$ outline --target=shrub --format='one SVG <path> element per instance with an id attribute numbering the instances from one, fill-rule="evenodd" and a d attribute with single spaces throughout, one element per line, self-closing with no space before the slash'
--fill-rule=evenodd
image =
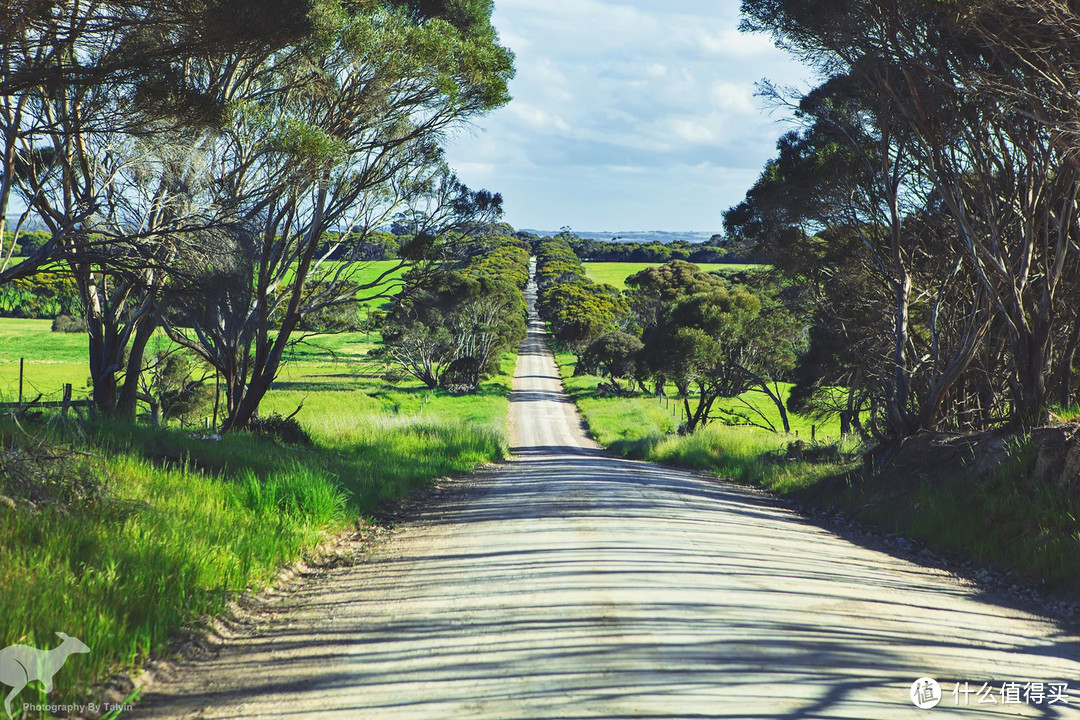
<path id="1" fill-rule="evenodd" d="M 249 423 L 248 429 L 254 434 L 284 443 L 309 447 L 313 445 L 313 440 L 293 416 L 285 417 L 275 412 L 267 416 L 255 418 Z"/>
<path id="2" fill-rule="evenodd" d="M 52 332 L 69 333 L 81 333 L 86 331 L 86 325 L 84 319 L 65 314 L 59 314 L 53 320 L 51 326 Z"/>
<path id="3" fill-rule="evenodd" d="M 140 383 L 143 399 L 150 406 L 150 417 L 156 426 L 168 420 L 188 416 L 198 416 L 207 414 L 213 402 L 215 391 L 205 383 L 208 376 L 205 363 L 186 350 L 158 351 L 145 362 Z"/>

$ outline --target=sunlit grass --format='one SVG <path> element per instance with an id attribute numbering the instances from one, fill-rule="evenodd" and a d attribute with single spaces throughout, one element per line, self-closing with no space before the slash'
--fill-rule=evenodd
<path id="1" fill-rule="evenodd" d="M 17 643 L 53 648 L 57 629 L 83 640 L 93 652 L 70 658 L 48 702 L 87 702 L 87 688 L 121 668 L 136 666 L 151 655 L 166 651 L 179 632 L 220 611 L 240 593 L 265 587 L 283 566 L 314 553 L 324 539 L 358 521 L 382 502 L 396 499 L 438 477 L 464 472 L 506 456 L 505 426 L 514 355 L 503 356 L 500 375 L 484 383 L 477 394 L 462 396 L 426 389 L 416 382 L 389 383 L 364 356 L 379 334 L 347 333 L 315 338 L 294 350 L 261 409 L 263 413 L 293 413 L 314 441 L 313 447 L 288 446 L 244 433 L 229 434 L 219 440 L 205 439 L 174 424 L 167 428 L 62 422 L 47 415 L 41 423 L 0 424 L 0 447 L 11 449 L 39 436 L 50 454 L 68 456 L 56 473 L 44 485 L 67 499 L 39 501 L 35 510 L 21 500 L 15 511 L 0 503 L 0 646 Z M 0 345 L 0 388 L 11 393 L 11 357 L 27 357 L 28 381 L 53 386 L 86 381 L 85 337 L 49 332 L 49 321 L 0 321 L 0 330 L 21 339 Z M 0 495 L 16 496 L 12 460 L 6 455 L 0 474 Z M 30 688 L 19 699 L 38 700 Z M 42 376 L 30 376 L 29 367 L 41 367 Z"/>
<path id="2" fill-rule="evenodd" d="M 691 435 L 681 435 L 676 433 L 685 418 L 682 402 L 674 398 L 660 398 L 640 394 L 624 397 L 601 397 L 596 390 L 601 378 L 589 375 L 574 376 L 575 358 L 568 353 L 555 353 L 568 392 L 577 404 L 592 435 L 599 443 L 624 456 L 706 469 L 739 482 L 756 484 L 778 492 L 789 492 L 811 486 L 823 478 L 849 470 L 853 467 L 854 440 L 843 441 L 836 450 L 836 461 L 810 462 L 786 457 L 786 449 L 793 443 L 808 444 L 813 426 L 819 443 L 836 445 L 839 439 L 839 421 L 824 424 L 793 414 L 789 416 L 793 434 L 776 433 L 757 427 L 730 425 L 715 421 Z M 779 428 L 778 409 L 762 393 L 749 393 L 743 396 L 745 403 L 752 403 Z M 717 404 L 735 411 L 745 412 L 745 404 L 736 400 L 725 400 Z"/>
<path id="3" fill-rule="evenodd" d="M 362 306 L 361 317 L 365 317 L 369 305 L 371 309 L 381 308 L 390 301 L 385 297 L 368 300 L 374 295 L 395 295 L 400 289 L 400 279 L 408 268 L 397 266 L 401 263 L 397 260 L 372 260 L 346 263 L 342 261 L 325 261 L 312 271 L 309 282 L 325 278 L 329 279 L 338 273 L 340 278 L 354 283 L 362 287 L 372 283 L 372 287 L 358 292 L 357 296 Z M 290 272 L 285 275 L 285 282 L 292 282 L 293 276 Z"/>
<path id="4" fill-rule="evenodd" d="M 83 688 L 118 667 L 135 665 L 156 651 L 164 650 L 175 633 L 204 614 L 221 612 L 230 596 L 269 581 L 280 566 L 314 550 L 326 533 L 339 529 L 344 521 L 345 492 L 330 476 L 299 466 L 286 467 L 263 479 L 250 472 L 238 480 L 214 479 L 180 468 L 163 468 L 131 452 L 72 462 L 66 473 L 90 473 L 101 486 L 96 496 L 57 509 L 46 505 L 35 511 L 2 511 L 0 581 L 7 590 L 0 595 L 0 634 L 5 644 L 18 642 L 43 647 L 55 646 L 54 630 L 62 630 L 86 643 L 93 652 L 73 659 L 58 678 L 58 688 L 50 696 L 50 701 L 86 701 Z M 264 485 L 275 501 L 252 501 L 251 488 Z"/>
<path id="5" fill-rule="evenodd" d="M 659 266 L 664 263 L 620 262 L 590 261 L 583 263 L 588 278 L 598 283 L 606 283 L 621 289 L 625 287 L 625 279 L 646 268 Z M 732 263 L 694 263 L 705 272 L 715 271 L 725 275 L 760 269 L 765 266 L 754 264 Z"/>
<path id="6" fill-rule="evenodd" d="M 666 387 L 667 397 L 657 397 L 651 394 L 637 393 L 622 397 L 600 397 L 595 390 L 604 379 L 591 375 L 574 376 L 576 361 L 571 353 L 556 352 L 556 358 L 568 392 L 583 410 L 598 441 L 605 445 L 609 440 L 668 433 L 676 430 L 686 417 L 683 401 L 675 397 L 676 389 L 670 384 Z M 715 405 L 717 417 L 712 424 L 746 425 L 750 422 L 782 430 L 783 426 L 778 410 L 772 400 L 762 392 L 750 391 L 736 398 L 718 400 Z M 788 412 L 791 439 L 834 441 L 840 439 L 840 424 L 838 418 L 819 420 Z M 781 382 L 780 387 L 786 401 L 792 385 Z"/>

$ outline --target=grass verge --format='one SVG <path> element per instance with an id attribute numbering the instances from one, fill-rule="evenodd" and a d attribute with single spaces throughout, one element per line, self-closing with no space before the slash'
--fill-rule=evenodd
<path id="1" fill-rule="evenodd" d="M 465 471 L 505 456 L 507 442 L 504 428 L 514 357 L 507 355 L 499 375 L 474 396 L 455 396 L 411 386 L 394 387 L 344 361 L 314 360 L 292 366 L 290 378 L 268 396 L 266 412 L 305 405 L 298 416 L 315 441 L 311 447 L 290 446 L 241 432 L 214 440 L 181 430 L 73 422 L 45 416 L 32 425 L 0 424 L 0 588 L 0 647 L 18 643 L 47 649 L 58 645 L 57 630 L 80 639 L 92 652 L 72 656 L 56 678 L 49 704 L 86 703 L 88 688 L 118 670 L 138 666 L 151 655 L 165 651 L 177 634 L 224 610 L 230 597 L 267 586 L 281 567 L 314 553 L 327 537 L 348 527 L 383 501 L 401 497 L 437 477 Z M 30 687 L 19 696 L 18 702 L 39 702 L 44 695 Z"/>
<path id="2" fill-rule="evenodd" d="M 839 423 L 821 423 L 796 415 L 790 417 L 793 434 L 788 436 L 751 426 L 730 425 L 714 422 L 692 435 L 678 435 L 676 431 L 682 419 L 680 403 L 643 395 L 609 397 L 596 392 L 603 379 L 590 375 L 574 375 L 574 355 L 556 352 L 556 358 L 568 393 L 578 406 L 591 433 L 598 442 L 623 456 L 711 470 L 740 482 L 757 484 L 780 493 L 812 485 L 822 478 L 851 469 L 856 448 L 853 442 L 838 442 Z M 738 399 L 722 401 L 720 405 L 739 412 L 747 404 L 753 404 L 779 426 L 776 408 L 762 394 L 750 392 Z M 810 437 L 812 424 L 823 443 L 804 443 Z"/>
<path id="3" fill-rule="evenodd" d="M 1080 448 L 1075 423 L 1043 427 L 1018 437 L 1000 429 L 956 438 L 915 437 L 907 443 L 894 461 L 879 474 L 860 473 L 849 478 L 831 478 L 808 491 L 805 497 L 816 505 L 841 510 L 887 532 L 900 534 L 962 560 L 995 568 L 1053 592 L 1080 595 L 1080 493 L 1078 467 Z"/>

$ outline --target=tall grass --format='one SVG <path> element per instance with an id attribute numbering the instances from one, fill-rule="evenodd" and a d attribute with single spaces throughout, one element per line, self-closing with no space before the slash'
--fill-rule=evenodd
<path id="1" fill-rule="evenodd" d="M 712 424 L 689 436 L 668 436 L 655 445 L 649 454 L 649 459 L 710 470 L 723 477 L 747 484 L 755 484 L 776 492 L 787 493 L 812 486 L 822 479 L 850 470 L 854 463 L 849 459 L 856 450 L 855 440 L 843 441 L 837 445 L 818 446 L 821 450 L 835 448 L 836 458 L 812 461 L 794 456 L 789 457 L 787 451 L 792 442 L 790 438 L 755 428 L 737 427 Z"/>
<path id="2" fill-rule="evenodd" d="M 119 669 L 137 666 L 152 654 L 165 652 L 181 630 L 199 627 L 200 619 L 222 612 L 231 597 L 265 587 L 282 567 L 314 553 L 329 535 L 340 531 L 384 501 L 398 498 L 440 476 L 467 471 L 506 455 L 505 418 L 514 357 L 503 358 L 502 375 L 487 383 L 476 396 L 456 396 L 412 386 L 395 387 L 356 370 L 347 362 L 299 361 L 290 372 L 304 387 L 272 390 L 265 411 L 294 409 L 301 399 L 305 405 L 298 417 L 314 439 L 313 447 L 288 446 L 241 432 L 213 440 L 174 428 L 49 421 L 37 427 L 23 426 L 40 440 L 31 442 L 22 428 L 0 422 L 0 452 L 14 459 L 20 446 L 39 445 L 47 455 L 68 456 L 68 460 L 32 460 L 48 466 L 31 474 L 33 487 L 16 487 L 12 467 L 0 467 L 0 495 L 37 498 L 34 507 L 20 499 L 15 510 L 0 501 L 0 647 L 17 643 L 54 648 L 56 630 L 79 638 L 91 648 L 91 653 L 72 656 L 56 679 L 49 703 L 85 703 L 89 687 Z M 18 701 L 38 702 L 40 692 L 28 687 Z"/>
<path id="3" fill-rule="evenodd" d="M 913 482 L 909 498 L 902 502 L 880 497 L 866 497 L 857 486 L 849 494 L 863 509 L 863 517 L 881 527 L 918 539 L 937 549 L 968 557 L 978 563 L 998 566 L 1059 591 L 1080 592 L 1080 495 L 1051 481 L 1036 479 L 1037 456 L 1029 440 L 1021 438 L 1013 440 L 1003 461 L 985 473 L 972 468 L 943 477 Z"/>
<path id="4" fill-rule="evenodd" d="M 58 676 L 50 702 L 86 702 L 85 687 L 119 667 L 131 667 L 164 648 L 179 629 L 189 626 L 203 615 L 221 612 L 230 596 L 268 583 L 279 567 L 315 550 L 327 533 L 340 529 L 344 524 L 345 493 L 335 482 L 297 465 L 264 479 L 251 472 L 238 479 L 212 479 L 191 470 L 162 468 L 145 458 L 123 454 L 72 461 L 65 473 L 90 473 L 98 482 L 93 494 L 63 505 L 42 504 L 37 510 L 3 511 L 0 527 L 0 587 L 0 636 L 5 644 L 21 643 L 44 647 L 55 646 L 55 630 L 78 637 L 91 648 L 91 653 L 73 657 Z"/>
<path id="5" fill-rule="evenodd" d="M 291 468 L 276 472 L 266 478 L 261 478 L 250 469 L 245 469 L 233 486 L 235 501 L 258 516 L 276 517 L 285 522 L 311 523 L 317 526 L 332 526 L 338 524 L 345 516 L 347 496 L 339 485 L 325 475 L 300 464 L 295 464 Z"/>

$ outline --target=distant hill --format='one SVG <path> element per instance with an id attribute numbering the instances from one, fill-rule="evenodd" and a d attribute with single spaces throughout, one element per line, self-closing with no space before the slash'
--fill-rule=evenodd
<path id="1" fill-rule="evenodd" d="M 644 243 L 657 242 L 664 244 L 680 241 L 695 243 L 702 243 L 707 241 L 715 234 L 707 232 L 635 231 L 586 231 L 572 230 L 573 234 L 586 239 L 595 240 Z M 540 230 L 525 228 L 521 230 L 541 236 L 551 236 L 559 234 L 560 230 Z"/>
<path id="2" fill-rule="evenodd" d="M 26 232 L 31 232 L 43 230 L 47 230 L 47 228 L 36 216 L 30 215 L 22 226 L 21 231 Z M 9 214 L 6 218 L 5 232 L 10 232 L 17 225 L 20 216 L 15 214 Z"/>

